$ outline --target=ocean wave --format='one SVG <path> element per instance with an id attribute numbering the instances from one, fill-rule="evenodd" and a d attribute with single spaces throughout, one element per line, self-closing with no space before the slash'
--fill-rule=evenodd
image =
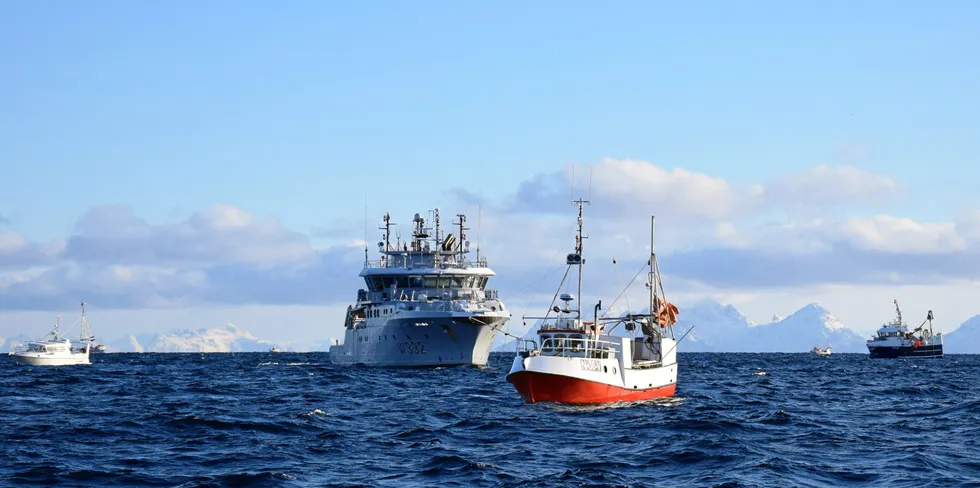
<path id="1" fill-rule="evenodd" d="M 817 362 L 805 354 L 680 354 L 677 397 L 593 406 L 524 404 L 505 378 L 512 355 L 493 355 L 487 368 L 406 369 L 332 366 L 325 355 L 313 353 L 296 363 L 268 362 L 261 352 L 221 355 L 116 354 L 100 356 L 98 365 L 77 369 L 15 368 L 0 360 L 0 485 L 127 486 L 726 486 L 970 485 L 980 468 L 980 450 L 974 441 L 980 424 L 980 381 L 975 374 L 980 358 L 974 355 L 922 361 L 872 361 L 861 355 L 835 355 Z"/>

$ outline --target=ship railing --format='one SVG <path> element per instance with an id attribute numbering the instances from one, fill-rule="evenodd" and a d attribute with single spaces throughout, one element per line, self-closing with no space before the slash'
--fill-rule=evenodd
<path id="1" fill-rule="evenodd" d="M 576 357 L 580 358 L 603 359 L 615 358 L 617 353 L 621 349 L 622 344 L 616 342 L 593 338 L 548 338 L 542 342 L 540 350 L 540 355 L 572 358 Z"/>
<path id="2" fill-rule="evenodd" d="M 447 302 L 456 301 L 479 302 L 485 300 L 499 300 L 499 295 L 497 289 L 490 289 L 480 290 L 476 288 L 431 288 L 433 289 L 407 290 L 398 290 L 393 294 L 387 291 L 379 291 L 371 292 L 364 290 L 359 290 L 357 296 L 359 302 L 401 301 L 406 302 L 432 302 L 443 301 Z"/>
<path id="3" fill-rule="evenodd" d="M 540 352 L 535 341 L 528 339 L 519 339 L 516 346 L 517 348 L 517 353 L 520 357 L 525 358 L 530 356 L 539 354 Z"/>
<path id="4" fill-rule="evenodd" d="M 418 269 L 422 268 L 445 269 L 488 268 L 488 258 L 481 258 L 473 260 L 465 259 L 461 260 L 457 259 L 443 259 L 439 261 L 437 266 L 434 260 L 430 259 L 403 259 L 395 254 L 391 259 L 379 260 L 369 260 L 364 262 L 364 268 L 399 268 Z"/>

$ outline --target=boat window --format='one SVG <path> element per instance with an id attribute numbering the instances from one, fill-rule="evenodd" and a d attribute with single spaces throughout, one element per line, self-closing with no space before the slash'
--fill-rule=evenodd
<path id="1" fill-rule="evenodd" d="M 542 350 L 547 351 L 552 350 L 553 346 L 550 335 L 541 335 L 540 338 L 542 342 Z"/>
<path id="2" fill-rule="evenodd" d="M 373 286 L 373 279 L 370 277 L 365 277 L 364 279 L 367 287 L 369 291 L 376 291 L 376 290 Z"/>
<path id="3" fill-rule="evenodd" d="M 479 288 L 482 290 L 483 288 L 484 290 L 486 286 L 488 281 L 488 277 L 481 277 L 480 280 Z"/>
<path id="4" fill-rule="evenodd" d="M 379 291 L 383 289 L 384 287 L 382 278 L 378 276 L 374 276 L 373 279 L 374 287 L 374 291 Z"/>
<path id="5" fill-rule="evenodd" d="M 426 276 L 424 279 L 425 288 L 437 288 L 437 277 L 435 276 Z"/>
<path id="6" fill-rule="evenodd" d="M 467 277 L 463 277 L 463 282 L 462 287 L 465 288 L 473 288 L 474 286 L 474 277 L 470 276 L 465 276 Z"/>
<path id="7" fill-rule="evenodd" d="M 390 288 L 395 282 L 394 278 L 390 276 L 387 276 L 383 277 L 383 288 L 386 289 Z"/>
<path id="8" fill-rule="evenodd" d="M 560 350 L 565 349 L 567 345 L 566 336 L 563 334 L 555 334 L 554 339 L 555 337 L 555 347 Z"/>
<path id="9" fill-rule="evenodd" d="M 403 275 L 400 275 L 395 277 L 395 282 L 398 288 L 402 289 L 407 288 L 409 288 L 409 281 L 408 277 Z"/>
<path id="10" fill-rule="evenodd" d="M 464 280 L 465 278 L 461 276 L 453 276 L 452 278 L 451 276 L 452 283 L 452 287 L 455 288 L 462 288 L 464 285 Z"/>
<path id="11" fill-rule="evenodd" d="M 422 276 L 410 276 L 409 279 L 408 287 L 413 288 L 422 288 L 425 286 Z"/>
<path id="12" fill-rule="evenodd" d="M 439 276 L 438 279 L 438 288 L 449 288 L 451 284 L 451 278 L 448 276 Z"/>

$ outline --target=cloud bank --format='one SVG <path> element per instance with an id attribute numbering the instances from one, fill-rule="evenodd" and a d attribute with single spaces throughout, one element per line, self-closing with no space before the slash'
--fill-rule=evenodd
<path id="1" fill-rule="evenodd" d="M 683 168 L 670 168 L 637 159 L 605 159 L 591 170 L 571 167 L 530 176 L 515 184 L 513 192 L 493 202 L 459 188 L 446 191 L 447 205 L 473 216 L 481 206 L 480 248 L 498 274 L 492 285 L 522 301 L 551 294 L 564 258 L 575 242 L 575 208 L 570 205 L 573 181 L 577 196 L 588 196 L 591 180 L 591 205 L 586 208 L 586 255 L 590 284 L 604 293 L 624 284 L 649 253 L 649 215 L 657 214 L 657 250 L 666 278 L 677 287 L 691 291 L 707 287 L 740 291 L 826 284 L 939 284 L 976 277 L 980 270 L 980 210 L 967 209 L 948 221 L 924 222 L 880 211 L 886 205 L 901 201 L 905 194 L 903 186 L 889 177 L 850 166 L 820 166 L 773 176 L 767 181 L 737 184 L 719 177 Z M 0 234 L 0 305 L 7 310 L 48 310 L 70 306 L 82 299 L 110 308 L 169 308 L 216 304 L 324 305 L 350 302 L 362 284 L 357 275 L 364 258 L 362 241 L 323 247 L 314 246 L 310 237 L 349 237 L 353 223 L 336 220 L 317 227 L 312 236 L 286 228 L 275 219 L 260 217 L 240 208 L 215 204 L 176 223 L 156 224 L 142 219 L 125 206 L 98 206 L 81 215 L 71 235 L 49 242 L 32 242 L 5 224 Z M 407 223 L 411 212 L 393 217 Z"/>

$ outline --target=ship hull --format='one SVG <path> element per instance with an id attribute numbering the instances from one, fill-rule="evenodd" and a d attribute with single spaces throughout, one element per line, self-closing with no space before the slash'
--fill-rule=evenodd
<path id="1" fill-rule="evenodd" d="M 344 344 L 331 346 L 329 358 L 334 364 L 361 364 L 371 366 L 402 367 L 428 367 L 474 365 L 482 366 L 487 364 L 492 343 L 498 332 L 505 324 L 508 318 L 504 316 L 484 316 L 476 318 L 469 316 L 449 316 L 400 319 L 392 319 L 381 325 L 346 330 Z"/>
<path id="2" fill-rule="evenodd" d="M 923 345 L 918 347 L 906 346 L 868 346 L 870 358 L 944 358 L 943 344 L 933 344 L 931 345 Z"/>
<path id="3" fill-rule="evenodd" d="M 22 354 L 13 354 L 15 361 L 20 364 L 34 366 L 58 366 L 81 365 L 91 365 L 88 355 L 79 354 L 68 357 L 48 356 Z"/>
<path id="4" fill-rule="evenodd" d="M 507 379 L 515 388 L 526 403 L 551 402 L 573 404 L 594 404 L 637 401 L 674 396 L 676 389 L 676 383 L 646 389 L 627 389 L 619 386 L 568 376 L 528 371 L 521 371 L 508 375 Z"/>
<path id="5" fill-rule="evenodd" d="M 506 379 L 511 383 L 526 403 L 552 402 L 570 404 L 596 404 L 637 401 L 674 396 L 677 382 L 676 343 L 669 339 L 661 339 L 668 352 L 662 361 L 632 361 L 630 353 L 628 358 L 612 355 L 605 358 L 553 355 L 519 355 L 514 358 L 511 369 Z M 622 339 L 624 345 L 630 348 L 633 344 L 629 339 Z M 631 366 L 623 369 L 623 360 Z"/>

